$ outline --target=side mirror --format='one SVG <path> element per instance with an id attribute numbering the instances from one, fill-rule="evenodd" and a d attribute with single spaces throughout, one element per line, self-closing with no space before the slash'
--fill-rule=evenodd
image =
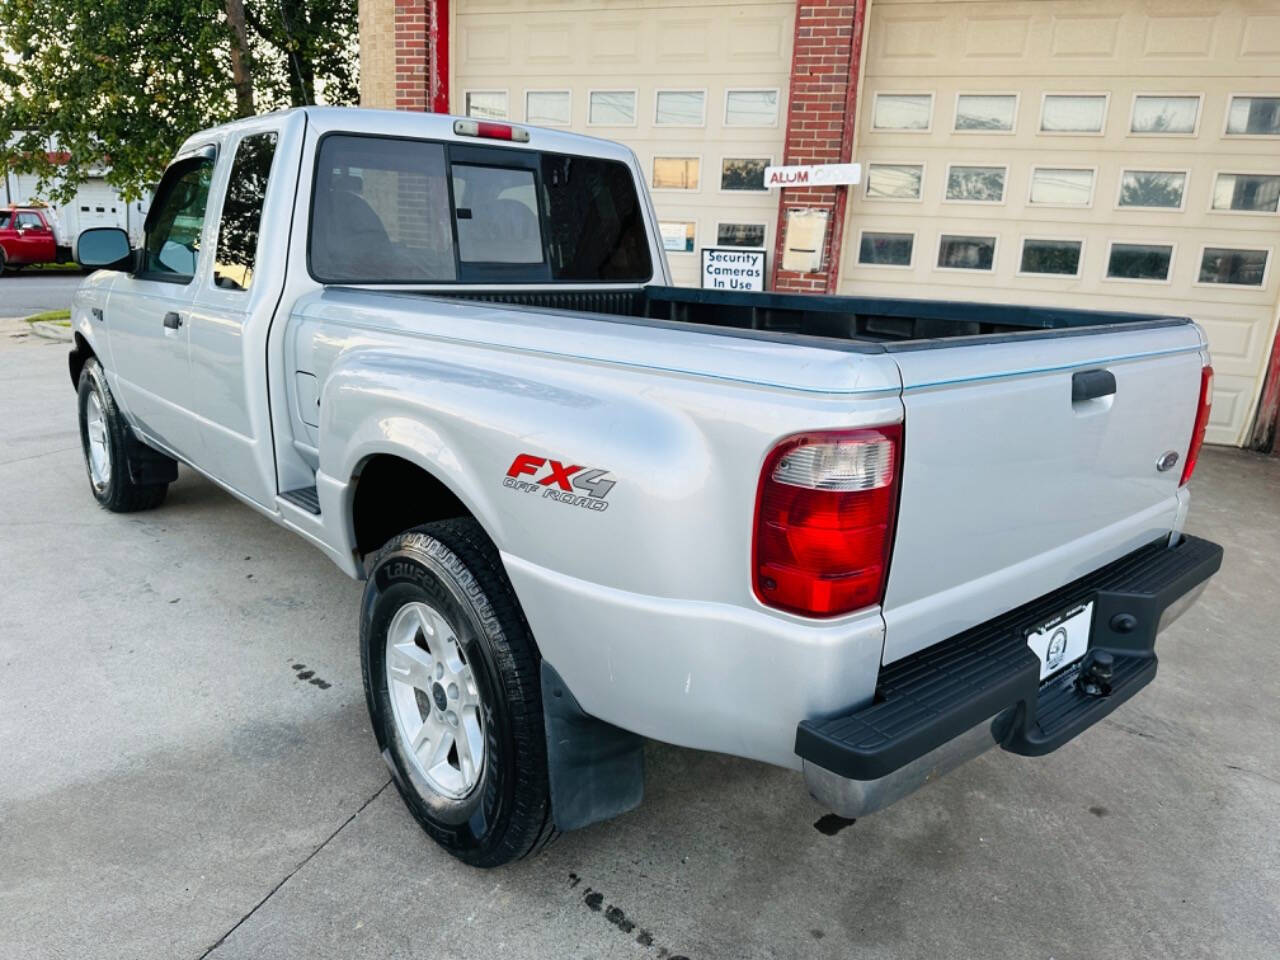
<path id="1" fill-rule="evenodd" d="M 75 244 L 74 258 L 79 265 L 88 269 L 129 270 L 133 268 L 133 255 L 127 233 L 119 228 L 103 227 L 88 229 L 80 233 Z"/>

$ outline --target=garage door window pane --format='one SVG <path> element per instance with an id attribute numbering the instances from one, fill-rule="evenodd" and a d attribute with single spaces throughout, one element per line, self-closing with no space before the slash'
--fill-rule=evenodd
<path id="1" fill-rule="evenodd" d="M 1144 134 L 1191 134 L 1195 132 L 1200 98 L 1189 96 L 1178 97 L 1138 96 L 1135 101 L 1130 132 Z"/>
<path id="2" fill-rule="evenodd" d="M 680 222 L 664 221 L 659 223 L 659 227 L 664 249 L 668 252 L 693 252 L 695 248 L 695 224 L 691 222 Z"/>
<path id="3" fill-rule="evenodd" d="M 484 167 L 454 163 L 451 168 L 457 231 L 459 259 L 465 263 L 535 264 L 543 261 L 534 171 L 496 167 Z"/>
<path id="4" fill-rule="evenodd" d="M 526 95 L 526 121 L 531 124 L 544 125 L 568 125 L 571 121 L 571 99 L 569 91 L 529 91 Z"/>
<path id="5" fill-rule="evenodd" d="M 873 128 L 877 130 L 927 131 L 931 123 L 932 94 L 876 94 L 873 117 Z"/>
<path id="6" fill-rule="evenodd" d="M 1078 273 L 1082 246 L 1081 241 L 1042 239 L 1028 239 L 1024 241 L 1020 266 L 1020 272 L 1029 274 L 1068 275 L 1073 276 Z"/>
<path id="7" fill-rule="evenodd" d="M 588 122 L 593 125 L 631 126 L 635 124 L 635 93 L 631 91 L 594 91 L 590 94 Z"/>
<path id="8" fill-rule="evenodd" d="M 764 172 L 771 161 L 766 158 L 724 158 L 722 162 L 721 189 L 736 191 L 758 191 L 767 192 L 764 182 Z"/>
<path id="9" fill-rule="evenodd" d="M 1033 170 L 1030 197 L 1031 204 L 1045 204 L 1071 206 L 1088 206 L 1091 199 L 1093 180 L 1093 171 L 1058 168 L 1038 168 Z"/>
<path id="10" fill-rule="evenodd" d="M 1198 282 L 1261 287 L 1264 282 L 1269 251 L 1207 247 L 1203 252 Z"/>
<path id="11" fill-rule="evenodd" d="M 466 94 L 465 100 L 466 116 L 484 119 L 508 119 L 508 100 L 506 91 L 471 91 Z"/>
<path id="12" fill-rule="evenodd" d="M 997 203 L 1004 201 L 1006 170 L 1002 167 L 980 166 L 952 166 L 949 171 L 945 199 L 953 201 L 984 202 Z"/>
<path id="13" fill-rule="evenodd" d="M 894 199 L 917 200 L 921 195 L 923 175 L 923 165 L 873 164 L 868 165 L 866 195 L 867 199 Z"/>
<path id="14" fill-rule="evenodd" d="M 660 125 L 683 126 L 701 126 L 704 121 L 705 95 L 702 91 L 659 91 L 656 96 L 655 124 Z"/>
<path id="15" fill-rule="evenodd" d="M 779 91 L 771 90 L 730 90 L 726 94 L 725 124 L 729 126 L 773 126 L 777 124 L 779 113 Z"/>
<path id="16" fill-rule="evenodd" d="M 1168 280 L 1173 250 L 1172 246 L 1157 244 L 1114 243 L 1111 248 L 1106 275 L 1111 278 L 1163 281 Z"/>
<path id="17" fill-rule="evenodd" d="M 233 290 L 249 290 L 256 262 L 261 215 L 278 135 L 271 132 L 247 136 L 240 141 L 229 177 L 219 228 L 214 268 L 214 284 L 220 287 Z"/>
<path id="18" fill-rule="evenodd" d="M 1226 211 L 1276 212 L 1280 203 L 1280 175 L 1230 174 L 1218 174 L 1214 189 L 1212 209 Z"/>
<path id="19" fill-rule="evenodd" d="M 906 233 L 863 232 L 859 248 L 859 263 L 869 265 L 910 266 L 915 235 Z"/>
<path id="20" fill-rule="evenodd" d="M 1186 183 L 1186 174 L 1179 172 L 1149 171 L 1124 171 L 1122 175 L 1119 203 L 1120 207 L 1163 208 L 1181 209 Z"/>
<path id="21" fill-rule="evenodd" d="M 1017 99 L 1012 95 L 959 95 L 957 103 L 957 111 L 955 125 L 956 131 L 985 131 L 996 132 L 1013 130 Z"/>
<path id="22" fill-rule="evenodd" d="M 738 247 L 759 248 L 765 246 L 765 224 L 737 223 L 720 223 L 717 229 L 717 245 Z"/>
<path id="23" fill-rule="evenodd" d="M 989 271 L 993 269 L 995 242 L 995 237 L 943 235 L 940 240 L 938 263 L 939 268 Z"/>
<path id="24" fill-rule="evenodd" d="M 664 157 L 654 157 L 652 185 L 655 189 L 698 190 L 700 162 L 697 158 Z"/>
<path id="25" fill-rule="evenodd" d="M 1230 135 L 1257 135 L 1280 136 L 1280 96 L 1244 96 L 1232 98 L 1229 109 L 1226 133 Z"/>
<path id="26" fill-rule="evenodd" d="M 1097 133 L 1102 131 L 1106 109 L 1106 97 L 1102 95 L 1049 95 L 1044 99 L 1040 128 L 1042 132 L 1056 133 L 1060 132 Z"/>

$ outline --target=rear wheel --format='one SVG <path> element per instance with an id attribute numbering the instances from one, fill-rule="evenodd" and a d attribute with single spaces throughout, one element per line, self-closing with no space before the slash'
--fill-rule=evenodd
<path id="1" fill-rule="evenodd" d="M 365 689 L 375 733 L 404 801 L 427 833 L 455 857 L 475 866 L 494 867 L 538 851 L 553 838 L 538 653 L 494 547 L 474 519 L 454 519 L 429 524 L 393 538 L 374 556 L 362 603 L 361 642 Z"/>
<path id="2" fill-rule="evenodd" d="M 84 456 L 92 493 L 102 507 L 115 512 L 133 512 L 156 507 L 165 499 L 167 483 L 139 483 L 134 480 L 129 461 L 130 431 L 109 390 L 101 367 L 96 358 L 90 357 L 84 364 L 80 374 L 78 395 L 80 431 Z"/>

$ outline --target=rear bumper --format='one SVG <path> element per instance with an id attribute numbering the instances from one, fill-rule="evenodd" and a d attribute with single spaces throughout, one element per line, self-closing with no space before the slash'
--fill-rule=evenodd
<path id="1" fill-rule="evenodd" d="M 1153 678 L 1157 668 L 1154 646 L 1157 633 L 1185 610 L 1221 564 L 1222 547 L 1200 538 L 1185 536 L 1173 547 L 1162 538 L 1049 594 L 883 668 L 872 703 L 846 714 L 800 722 L 794 743 L 812 793 L 836 812 L 852 817 L 879 809 L 995 744 L 1016 753 L 1033 756 L 1052 752 L 1125 702 Z M 1080 663 L 1040 684 L 1038 659 L 1026 645 L 1025 632 L 1071 606 L 1092 600 L 1094 607 L 1089 649 L 1111 652 L 1115 667 L 1109 696 L 1088 696 L 1077 685 Z"/>

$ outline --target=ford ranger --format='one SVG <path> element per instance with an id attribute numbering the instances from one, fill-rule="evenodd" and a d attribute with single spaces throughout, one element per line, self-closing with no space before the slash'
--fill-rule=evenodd
<path id="1" fill-rule="evenodd" d="M 570 133 L 447 116 L 305 107 L 237 122 L 190 137 L 159 182 L 138 250 L 119 229 L 89 229 L 78 238 L 78 262 L 98 269 L 74 296 L 71 366 L 90 490 L 112 512 L 159 506 L 180 461 L 321 550 L 364 587 L 358 630 L 365 692 L 378 745 L 409 809 L 434 840 L 467 863 L 493 867 L 538 850 L 559 832 L 617 816 L 642 800 L 644 737 L 796 769 L 820 803 L 845 818 L 880 809 L 990 746 L 1029 756 L 1053 751 L 1123 704 L 1156 675 L 1155 636 L 1191 603 L 1220 564 L 1220 547 L 1181 532 L 1210 405 L 1212 373 L 1203 332 L 1187 318 L 966 303 L 673 288 L 640 164 L 627 147 Z"/>

